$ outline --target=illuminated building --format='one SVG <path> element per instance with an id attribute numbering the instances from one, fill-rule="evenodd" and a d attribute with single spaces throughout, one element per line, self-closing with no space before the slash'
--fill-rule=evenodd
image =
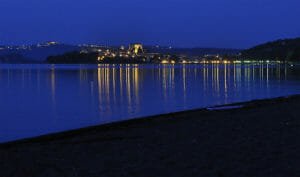
<path id="1" fill-rule="evenodd" d="M 129 47 L 129 51 L 130 51 L 136 54 L 140 53 L 144 53 L 144 50 L 142 44 L 130 44 Z"/>
<path id="2" fill-rule="evenodd" d="M 104 56 L 99 56 L 98 59 L 98 61 L 100 61 L 104 59 Z"/>
<path id="3" fill-rule="evenodd" d="M 51 42 L 47 42 L 43 45 L 46 46 L 56 45 L 60 43 L 53 41 L 49 41 Z"/>
<path id="4" fill-rule="evenodd" d="M 54 45 L 58 43 L 56 42 L 52 41 L 47 43 L 50 45 L 52 45 L 50 44 Z"/>

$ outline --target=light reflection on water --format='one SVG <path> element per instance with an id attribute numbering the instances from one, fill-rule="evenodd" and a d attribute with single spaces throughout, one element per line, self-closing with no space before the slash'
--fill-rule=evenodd
<path id="1" fill-rule="evenodd" d="M 251 65 L 229 64 L 173 65 L 168 65 L 39 65 L 0 65 L 0 95 L 1 99 L 0 106 L 0 142 L 12 140 L 54 132 L 72 129 L 109 122 L 117 121 L 144 116 L 205 107 L 264 98 L 275 97 L 300 93 L 300 71 L 298 67 L 291 67 L 283 65 Z"/>

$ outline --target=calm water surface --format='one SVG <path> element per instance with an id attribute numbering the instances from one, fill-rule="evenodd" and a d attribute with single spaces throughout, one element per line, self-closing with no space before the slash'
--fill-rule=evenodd
<path id="1" fill-rule="evenodd" d="M 171 112 L 251 100 L 296 94 L 300 94 L 300 66 L 272 65 L 256 65 L 214 64 L 198 65 L 68 65 L 0 65 L 0 142 L 8 141 L 50 133 L 133 118 Z"/>

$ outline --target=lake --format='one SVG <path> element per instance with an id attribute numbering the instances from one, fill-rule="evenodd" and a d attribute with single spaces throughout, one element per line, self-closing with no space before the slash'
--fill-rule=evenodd
<path id="1" fill-rule="evenodd" d="M 239 64 L 193 64 L 179 65 L 173 64 L 155 65 L 50 65 L 0 65 L 0 110 L 0 142 L 4 142 L 51 133 L 95 125 L 152 115 L 193 109 L 266 98 L 300 94 L 300 66 L 262 64 L 258 65 L 252 64 L 245 65 Z"/>

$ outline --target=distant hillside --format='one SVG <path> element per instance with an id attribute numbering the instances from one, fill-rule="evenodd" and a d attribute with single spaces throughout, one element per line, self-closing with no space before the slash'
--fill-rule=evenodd
<path id="1" fill-rule="evenodd" d="M 295 61 L 300 61 L 300 38 L 295 38 L 297 39 L 292 39 L 278 40 L 273 42 L 269 42 L 261 45 L 256 46 L 247 50 L 242 51 L 242 58 L 248 59 L 267 60 L 274 60 Z"/>
<path id="2" fill-rule="evenodd" d="M 181 55 L 179 54 L 190 56 L 202 56 L 207 54 L 211 54 L 228 55 L 237 55 L 243 50 L 238 49 L 234 49 L 216 48 L 176 48 L 158 47 L 149 47 L 149 46 L 145 48 L 149 51 L 148 52 L 156 53 L 171 54 Z"/>
<path id="3" fill-rule="evenodd" d="M 46 62 L 52 64 L 97 64 L 98 62 L 98 53 L 94 52 L 90 53 L 81 53 L 77 51 L 72 51 L 74 52 L 68 52 L 64 54 L 55 56 L 48 56 Z"/>
<path id="4" fill-rule="evenodd" d="M 0 64 L 12 64 L 10 63 L 19 64 L 35 63 L 40 63 L 40 62 L 26 58 L 23 56 L 19 54 L 8 54 L 4 55 L 0 55 Z"/>
<path id="5" fill-rule="evenodd" d="M 5 55 L 18 54 L 31 61 L 44 62 L 46 62 L 47 57 L 50 56 L 60 55 L 71 51 L 80 51 L 82 48 L 78 46 L 69 45 L 61 44 L 54 44 L 52 45 L 34 45 L 23 47 L 6 47 L 2 46 L 0 51 L 0 55 Z"/>

